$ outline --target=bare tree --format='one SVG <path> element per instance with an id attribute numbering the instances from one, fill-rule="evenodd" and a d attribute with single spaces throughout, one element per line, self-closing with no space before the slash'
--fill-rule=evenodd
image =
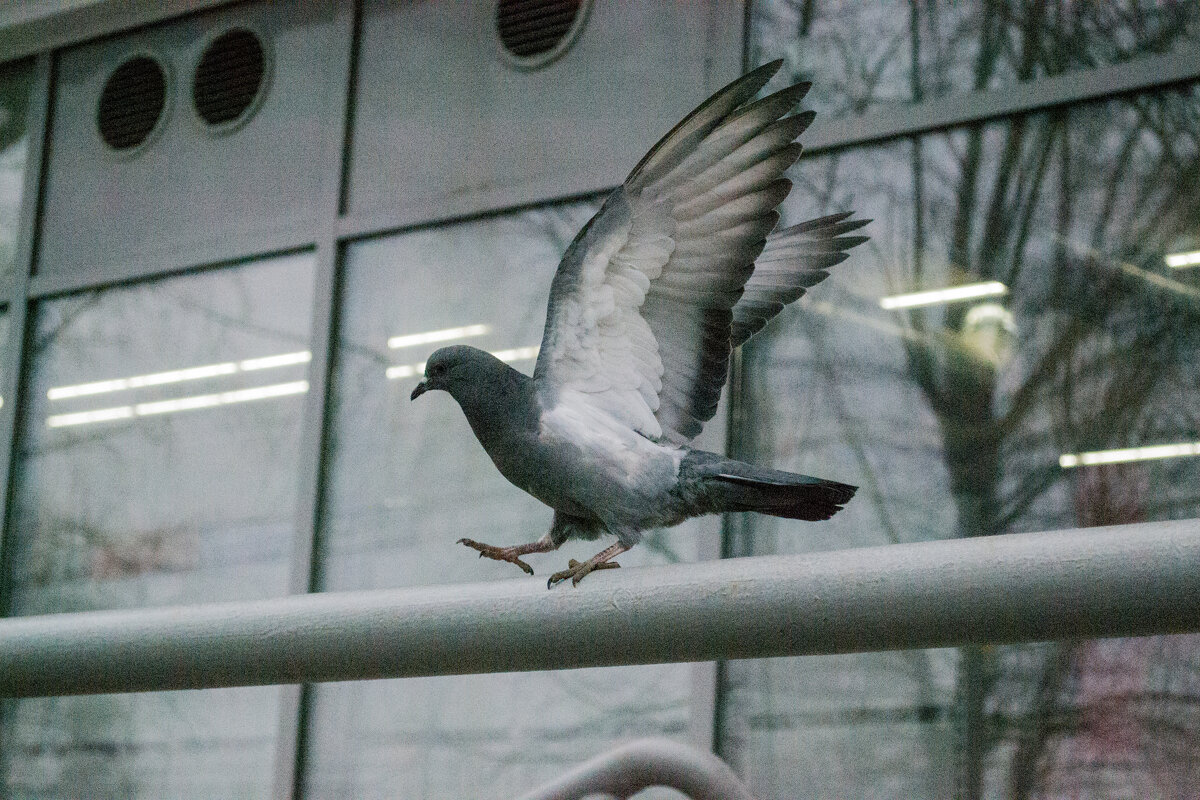
<path id="1" fill-rule="evenodd" d="M 936 419 L 960 537 L 1096 522 L 1102 508 L 1115 521 L 1111 498 L 1058 466 L 1057 454 L 1193 438 L 1197 414 L 1195 362 L 1200 295 L 1195 284 L 1166 273 L 1161 257 L 1182 237 L 1198 235 L 1194 208 L 1200 207 L 1200 103 L 1194 93 L 1172 91 L 1041 113 L 913 139 L 890 149 L 907 148 L 909 166 L 878 177 L 881 187 L 852 187 L 839 180 L 807 180 L 822 204 L 848 208 L 854 192 L 878 194 L 888 226 L 903 218 L 910 241 L 880 262 L 896 292 L 979 281 L 1001 281 L 1010 293 L 991 321 L 997 330 L 981 329 L 977 310 L 967 305 L 914 309 L 899 317 L 906 372 Z M 755 15 L 756 60 L 782 53 L 792 66 L 792 76 L 828 84 L 814 101 L 835 113 L 1000 85 L 1162 53 L 1197 34 L 1200 12 L 1184 4 L 1038 2 L 1034 0 L 983 0 L 972 4 L 911 2 L 905 25 L 867 9 L 814 1 L 766 3 Z M 1072 736 L 1071 722 L 1059 719 L 1087 666 L 1077 645 L 1054 645 L 1029 648 L 963 648 L 955 700 L 959 723 L 959 797 L 981 798 L 999 743 L 1016 741 L 1006 780 L 1012 797 L 1035 797 L 1056 782 L 1047 748 Z M 1157 518 L 1196 513 L 1194 493 L 1158 491 L 1142 505 Z M 825 157 L 829 177 L 859 157 L 853 152 Z M 846 367 L 826 359 L 829 376 Z"/>

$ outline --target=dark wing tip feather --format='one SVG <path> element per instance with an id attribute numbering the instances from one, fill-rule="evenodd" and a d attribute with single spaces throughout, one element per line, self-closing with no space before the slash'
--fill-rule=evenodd
<path id="1" fill-rule="evenodd" d="M 800 131 L 800 134 L 809 127 L 816 118 L 816 113 L 813 109 L 808 109 L 792 116 L 791 118 L 799 120 L 804 120 L 803 126 Z"/>
<path id="2" fill-rule="evenodd" d="M 677 138 L 686 139 L 692 132 L 703 136 L 735 109 L 762 89 L 783 65 L 783 59 L 775 59 L 732 81 L 713 94 L 679 122 L 651 148 L 630 173 L 625 184 L 633 184 L 643 177 L 642 173 L 661 155 L 675 144 Z M 715 106 L 722 108 L 721 112 L 713 116 L 711 122 L 701 122 L 701 118 Z M 669 160 L 664 168 L 668 169 L 675 164 Z"/>
<path id="3" fill-rule="evenodd" d="M 806 233 L 818 230 L 833 225 L 842 221 L 853 215 L 854 211 L 846 211 L 828 215 L 814 219 L 795 225 L 788 229 L 797 233 Z M 866 220 L 861 222 L 865 224 Z"/>
<path id="4" fill-rule="evenodd" d="M 832 239 L 831 242 L 843 250 L 848 250 L 869 241 L 870 237 L 865 235 L 857 236 L 842 236 Z"/>
<path id="5" fill-rule="evenodd" d="M 776 118 L 781 118 L 794 108 L 806 95 L 811 88 L 811 83 L 804 82 L 792 85 L 743 106 L 729 116 L 726 121 L 733 121 L 750 114 L 754 114 L 764 110 L 771 111 Z"/>
<path id="6" fill-rule="evenodd" d="M 765 85 L 782 67 L 784 63 L 784 59 L 778 58 L 761 65 L 750 72 L 746 76 L 755 75 L 761 73 L 766 76 L 762 80 L 762 85 Z M 736 83 L 737 81 L 731 82 Z"/>
<path id="7" fill-rule="evenodd" d="M 798 299 L 804 292 L 828 276 L 827 269 L 846 260 L 851 249 L 869 240 L 867 235 L 844 235 L 862 228 L 871 220 L 849 220 L 853 212 L 840 212 L 797 224 L 770 234 L 746 287 L 743 300 L 734 310 L 732 343 L 736 348 L 763 328 L 785 305 Z"/>
<path id="8" fill-rule="evenodd" d="M 859 230 L 872 222 L 872 219 L 861 219 L 859 220 L 850 220 L 831 227 L 830 234 L 834 236 L 839 236 Z M 864 241 L 870 237 L 864 236 Z"/>

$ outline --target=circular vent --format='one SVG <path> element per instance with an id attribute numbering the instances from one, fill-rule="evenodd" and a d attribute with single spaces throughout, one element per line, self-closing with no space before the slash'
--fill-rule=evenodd
<path id="1" fill-rule="evenodd" d="M 102 140 L 113 150 L 119 152 L 131 151 L 146 142 L 159 125 L 166 107 L 167 75 L 162 65 L 152 57 L 140 55 L 123 62 L 106 81 L 101 94 L 97 111 L 97 125 Z"/>
<path id="2" fill-rule="evenodd" d="M 204 51 L 197 65 L 192 90 L 194 108 L 200 119 L 209 126 L 227 130 L 237 126 L 249 119 L 263 95 L 267 69 L 267 55 L 262 42 L 256 34 L 244 28 L 234 28 L 215 38 Z"/>
<path id="3" fill-rule="evenodd" d="M 500 42 L 508 56 L 518 65 L 526 67 L 538 67 L 549 63 L 566 51 L 581 30 L 586 17 L 589 0 L 498 0 L 496 7 L 496 24 Z"/>

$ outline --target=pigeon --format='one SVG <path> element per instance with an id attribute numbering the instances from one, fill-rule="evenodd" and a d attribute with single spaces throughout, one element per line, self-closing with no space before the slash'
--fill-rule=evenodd
<path id="1" fill-rule="evenodd" d="M 711 96 L 656 144 L 570 243 L 551 284 L 545 328 L 532 378 L 486 352 L 463 344 L 440 348 L 428 359 L 412 400 L 431 390 L 445 390 L 457 401 L 476 437 L 504 478 L 554 510 L 551 529 L 536 542 L 500 547 L 462 538 L 460 543 L 489 558 L 509 562 L 533 575 L 522 556 L 553 551 L 569 539 L 614 535 L 617 541 L 583 563 L 575 560 L 549 578 L 548 588 L 570 578 L 573 585 L 595 570 L 619 566 L 613 559 L 636 545 L 645 530 L 673 526 L 697 515 L 746 511 L 797 520 L 827 520 L 854 496 L 856 486 L 755 466 L 688 446 L 716 410 L 733 351 L 817 282 L 868 237 L 849 234 L 868 223 L 845 211 L 778 230 L 778 207 L 792 187 L 783 174 L 802 153 L 797 138 L 811 123 L 814 112 L 792 113 L 811 85 L 803 82 L 754 100 L 783 63 L 775 60 L 748 73 Z"/>

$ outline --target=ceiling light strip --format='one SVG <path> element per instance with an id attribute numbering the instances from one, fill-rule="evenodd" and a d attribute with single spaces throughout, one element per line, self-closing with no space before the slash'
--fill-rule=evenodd
<path id="1" fill-rule="evenodd" d="M 493 356 L 506 363 L 513 363 L 536 358 L 540 349 L 539 345 L 522 347 L 490 352 Z M 419 362 L 410 364 L 390 366 L 385 371 L 385 377 L 390 380 L 408 378 L 423 375 L 425 368 L 425 362 Z"/>
<path id="2" fill-rule="evenodd" d="M 492 352 L 493 356 L 506 363 L 510 363 L 537 358 L 540 346 L 528 346 L 511 349 Z"/>
<path id="3" fill-rule="evenodd" d="M 48 416 L 46 420 L 47 427 L 56 428 L 132 418 L 135 410 L 130 406 L 116 407 L 80 412 Z"/>
<path id="4" fill-rule="evenodd" d="M 490 330 L 489 326 L 482 324 L 475 324 L 466 326 L 456 327 L 392 337 L 387 340 L 388 349 L 397 349 L 424 344 L 441 342 L 468 338 L 487 334 Z"/>
<path id="5" fill-rule="evenodd" d="M 204 395 L 198 395 L 110 408 L 48 416 L 46 420 L 47 427 L 56 428 L 72 426 L 223 406 L 227 405 L 306 393 L 309 389 L 309 381 L 301 380 Z"/>
<path id="6" fill-rule="evenodd" d="M 306 350 L 270 356 L 247 359 L 238 362 L 238 366 L 241 371 L 253 371 L 307 363 L 311 361 L 312 353 Z"/>
<path id="7" fill-rule="evenodd" d="M 422 362 L 417 364 L 399 365 L 388 367 L 385 371 L 385 377 L 390 380 L 413 377 L 424 373 L 425 364 Z"/>
<path id="8" fill-rule="evenodd" d="M 244 372 L 308 363 L 311 359 L 311 352 L 306 350 L 242 360 L 238 362 L 225 362 L 135 376 L 52 388 L 47 391 L 47 398 L 53 401 L 147 387 L 212 378 Z"/>
<path id="9" fill-rule="evenodd" d="M 1165 256 L 1165 261 L 1168 266 L 1172 268 L 1183 268 L 1200 265 L 1200 250 L 1194 251 L 1169 254 Z"/>
<path id="10" fill-rule="evenodd" d="M 991 281 L 980 283 L 918 292 L 881 298 L 879 302 L 881 307 L 886 310 L 932 305 L 985 297 L 1004 295 L 1008 290 L 1004 284 L 998 281 Z"/>
<path id="11" fill-rule="evenodd" d="M 54 401 L 187 381 L 197 380 L 233 374 L 307 363 L 312 359 L 311 351 L 298 351 L 248 359 L 237 362 L 225 362 L 124 378 L 120 378 L 51 388 L 47 392 L 48 399 Z M 490 326 L 483 324 L 461 326 L 392 337 L 386 343 L 391 350 L 424 344 L 442 342 L 481 336 L 490 332 Z M 393 377 L 410 377 L 413 373 L 400 369 Z"/>
<path id="12" fill-rule="evenodd" d="M 1065 469 L 1084 466 L 1170 458 L 1200 455 L 1200 442 L 1168 444 L 1060 455 L 1059 466 Z"/>

